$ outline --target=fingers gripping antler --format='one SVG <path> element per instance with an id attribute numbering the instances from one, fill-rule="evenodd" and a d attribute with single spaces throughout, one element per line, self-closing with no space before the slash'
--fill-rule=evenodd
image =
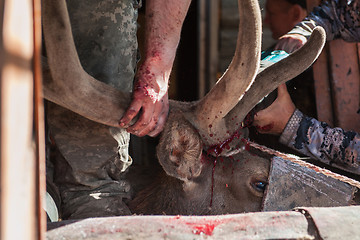
<path id="1" fill-rule="evenodd" d="M 189 120 L 193 123 L 198 130 L 201 136 L 207 136 L 203 139 L 207 145 L 215 144 L 218 140 L 207 138 L 210 136 L 221 136 L 225 137 L 224 124 L 223 119 L 228 113 L 243 97 L 246 91 L 253 81 L 256 73 L 259 67 L 261 40 L 261 16 L 258 1 L 250 0 L 238 0 L 239 14 L 239 30 L 235 55 L 228 69 L 207 95 L 196 104 L 194 115 L 188 115 Z"/>
<path id="2" fill-rule="evenodd" d="M 71 31 L 70 21 L 67 11 L 65 0 L 43 0 L 42 3 L 43 28 L 50 73 L 44 75 L 44 97 L 47 99 L 73 111 L 89 119 L 111 126 L 118 126 L 118 122 L 130 102 L 130 93 L 124 93 L 93 78 L 84 71 L 78 58 Z"/>

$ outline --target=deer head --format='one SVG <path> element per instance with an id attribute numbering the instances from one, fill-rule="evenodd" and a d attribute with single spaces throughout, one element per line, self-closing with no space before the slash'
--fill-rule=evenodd
<path id="1" fill-rule="evenodd" d="M 242 127 L 245 117 L 256 104 L 279 85 L 294 77 L 309 67 L 318 56 L 325 42 L 325 34 L 322 28 L 315 28 L 313 33 L 306 45 L 288 57 L 259 73 L 261 36 L 261 16 L 257 0 L 238 0 L 239 12 L 239 30 L 236 51 L 233 59 L 228 69 L 206 96 L 198 101 L 189 103 L 170 101 L 170 110 L 167 122 L 157 149 L 157 155 L 160 162 L 167 174 L 188 183 L 201 175 L 204 164 L 201 160 L 204 150 L 216 157 L 232 155 L 235 149 L 241 149 L 242 143 L 241 138 L 247 138 L 247 129 Z M 122 92 L 91 77 L 83 69 L 78 58 L 72 37 L 70 24 L 65 1 L 59 1 L 43 0 L 42 10 L 44 35 L 50 71 L 44 71 L 44 97 L 49 100 L 94 121 L 116 127 L 130 101 L 130 94 Z"/>

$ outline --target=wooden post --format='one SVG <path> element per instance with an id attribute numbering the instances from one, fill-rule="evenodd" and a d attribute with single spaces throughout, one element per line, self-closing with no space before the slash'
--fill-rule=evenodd
<path id="1" fill-rule="evenodd" d="M 328 55 L 327 50 L 328 46 L 326 45 L 324 49 L 316 61 L 313 65 L 314 84 L 315 90 L 317 110 L 318 120 L 328 123 L 330 126 L 334 126 L 333 105 L 331 94 L 330 78 L 328 71 Z"/>
<path id="2" fill-rule="evenodd" d="M 327 123 L 334 127 L 340 127 L 346 130 L 360 131 L 360 115 L 358 114 L 360 99 L 360 92 L 359 55 L 358 44 L 354 43 L 348 43 L 342 40 L 335 40 L 327 43 L 322 53 L 318 59 L 313 65 L 315 90 L 317 107 L 318 119 Z M 314 7 L 320 4 L 321 0 L 307 0 L 309 13 Z"/>
<path id="3" fill-rule="evenodd" d="M 34 14 L 33 9 L 39 10 L 39 2 L 24 0 L 6 0 L 1 2 L 0 8 L 3 21 L 0 24 L 2 35 L 0 46 L 0 121 L 1 128 L 0 135 L 0 181 L 1 185 L 0 204 L 1 208 L 0 215 L 0 239 L 38 239 L 42 237 L 39 225 L 41 206 L 39 190 L 37 183 L 37 170 L 36 145 L 33 136 L 40 132 L 34 132 L 33 124 L 34 110 L 37 111 L 36 115 L 41 116 L 39 107 L 34 109 L 34 102 L 39 103 L 39 95 L 34 99 L 34 80 L 33 65 L 39 67 L 39 63 L 34 58 L 34 43 L 39 44 L 39 35 L 34 36 L 34 28 L 39 28 L 39 18 L 33 21 Z M 38 128 L 44 128 L 37 121 Z"/>
<path id="4" fill-rule="evenodd" d="M 332 85 L 332 94 L 334 105 L 334 126 L 340 127 L 346 130 L 352 130 L 360 132 L 360 116 L 357 112 L 359 108 L 359 75 L 358 52 L 356 43 L 348 43 L 341 40 L 334 40 L 329 43 L 330 63 L 331 76 L 330 80 Z"/>
<path id="5" fill-rule="evenodd" d="M 322 52 L 317 60 L 313 65 L 314 83 L 315 90 L 318 120 L 328 123 L 330 126 L 334 126 L 333 100 L 332 98 L 331 89 L 330 79 L 328 65 L 328 45 L 327 43 Z M 314 7 L 318 6 L 321 2 L 321 0 L 307 0 L 307 6 L 308 12 L 312 11 Z"/>
<path id="6" fill-rule="evenodd" d="M 41 240 L 45 239 L 46 229 L 46 212 L 44 211 L 45 201 L 44 202 L 46 191 L 46 177 L 45 134 L 44 111 L 44 102 L 42 86 L 41 52 L 42 41 L 41 20 L 41 0 L 32 0 L 33 4 L 33 42 L 34 46 L 33 59 L 34 93 L 34 125 L 36 149 L 36 176 L 35 181 L 36 193 L 35 191 L 36 211 L 35 215 L 37 222 L 36 231 L 37 235 L 37 239 Z"/>
<path id="7" fill-rule="evenodd" d="M 198 47 L 199 55 L 198 63 L 199 69 L 199 88 L 198 97 L 200 98 L 204 96 L 212 87 L 216 83 L 217 79 L 218 61 L 218 45 L 219 23 L 219 1 L 215 0 L 205 1 L 207 0 L 199 0 L 198 3 L 198 17 L 199 27 L 198 31 L 199 37 Z"/>

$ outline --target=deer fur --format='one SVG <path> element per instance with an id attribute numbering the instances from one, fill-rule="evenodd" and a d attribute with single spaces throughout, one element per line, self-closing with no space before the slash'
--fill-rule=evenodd
<path id="1" fill-rule="evenodd" d="M 248 138 L 246 128 L 241 127 L 246 115 L 261 99 L 280 85 L 308 68 L 318 56 L 325 42 L 325 34 L 323 28 L 315 28 L 312 36 L 303 47 L 288 57 L 259 73 L 261 34 L 261 16 L 257 0 L 238 0 L 239 12 L 239 31 L 235 55 L 228 69 L 206 96 L 198 101 L 189 103 L 170 101 L 169 115 L 157 149 L 157 158 L 167 175 L 153 185 L 142 191 L 141 197 L 135 198 L 131 204 L 136 212 L 150 213 L 187 214 L 218 214 L 260 210 L 262 194 L 254 190 L 254 182 L 267 177 L 268 165 L 263 158 L 255 156 L 244 150 L 244 143 L 240 140 Z M 50 71 L 44 77 L 44 95 L 46 99 L 71 110 L 89 119 L 111 126 L 118 127 L 118 123 L 130 102 L 130 95 L 115 89 L 89 76 L 83 69 L 78 58 L 71 33 L 71 29 L 65 0 L 42 0 L 42 7 L 44 35 Z M 234 160 L 226 156 L 232 155 L 237 152 L 233 157 L 240 161 L 234 162 L 234 174 L 222 170 L 225 164 Z M 212 184 L 214 193 L 211 210 L 209 208 L 210 201 L 209 188 Z M 218 162 L 214 171 L 215 186 L 211 181 L 214 162 Z M 211 162 L 201 160 L 210 154 Z M 223 186 L 227 181 L 231 187 Z M 211 149 L 219 149 L 222 151 L 211 151 Z"/>
<path id="2" fill-rule="evenodd" d="M 170 176 L 161 170 L 156 174 L 154 180 L 148 179 L 146 186 L 137 191 L 134 198 L 128 204 L 131 212 L 139 214 L 157 214 L 180 215 L 213 215 L 260 211 L 262 207 L 262 201 L 267 180 L 269 173 L 269 156 L 256 152 L 252 149 L 248 149 L 251 151 L 242 151 L 231 157 L 219 157 L 215 163 L 215 157 L 208 155 L 202 155 L 201 161 L 201 172 L 199 176 L 195 176 L 191 173 L 192 179 L 184 181 Z M 130 168 L 129 176 L 132 173 Z"/>

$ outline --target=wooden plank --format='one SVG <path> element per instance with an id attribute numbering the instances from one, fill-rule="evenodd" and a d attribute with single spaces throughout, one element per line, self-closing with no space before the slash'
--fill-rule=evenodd
<path id="1" fill-rule="evenodd" d="M 64 239 L 91 239 L 95 240 L 106 239 L 212 239 L 220 240 L 237 239 L 356 239 L 360 234 L 360 206 L 352 206 L 350 207 L 318 208 L 312 208 L 298 209 L 297 211 L 271 212 L 263 212 L 240 214 L 212 216 L 129 216 L 87 219 L 80 221 L 65 221 L 56 223 L 58 228 L 48 231 L 47 235 L 47 239 L 51 240 Z"/>
<path id="2" fill-rule="evenodd" d="M 35 157 L 32 140 L 33 112 L 33 77 L 32 68 L 33 46 L 33 26 L 32 1 L 20 0 L 2 0 L 4 15 L 2 30 L 1 55 L 0 89 L 1 117 L 1 143 L 0 147 L 1 173 L 1 194 L 0 198 L 1 212 L 0 220 L 1 232 L 0 239 L 36 239 L 35 202 L 35 175 L 36 171 L 35 164 Z"/>
<path id="3" fill-rule="evenodd" d="M 318 115 L 318 119 L 325 122 L 334 127 L 340 127 L 346 130 L 360 131 L 360 116 L 358 113 L 360 102 L 359 63 L 359 55 L 358 44 L 352 43 L 347 43 L 341 40 L 334 40 L 327 44 L 329 50 L 328 51 L 327 56 L 321 54 L 318 60 L 313 66 L 314 70 L 314 75 L 316 95 L 316 100 Z M 312 10 L 314 6 L 318 5 L 322 1 L 318 0 L 307 0 L 308 11 Z"/>
<path id="4" fill-rule="evenodd" d="M 331 240 L 348 239 L 359 239 L 359 226 L 360 222 L 359 213 L 359 206 L 353 207 L 324 208 L 304 208 L 303 210 L 307 212 L 311 217 L 319 233 L 321 239 Z"/>
<path id="5" fill-rule="evenodd" d="M 360 65 L 360 43 L 357 43 L 358 58 L 358 61 Z M 360 114 L 360 99 L 359 102 L 359 107 L 358 114 Z M 359 95 L 360 93 L 360 87 L 359 89 Z"/>
<path id="6" fill-rule="evenodd" d="M 198 61 L 199 69 L 199 83 L 198 98 L 203 97 L 212 87 L 216 83 L 217 79 L 218 63 L 218 45 L 219 23 L 219 1 L 215 0 L 206 1 L 204 0 L 200 0 L 198 3 L 199 41 L 198 45 L 199 47 L 199 57 Z"/>
<path id="7" fill-rule="evenodd" d="M 267 190 L 266 191 L 263 204 L 263 211 L 285 211 L 290 210 L 296 207 L 325 207 L 350 206 L 354 197 L 353 195 L 357 188 L 337 179 L 325 175 L 319 172 L 284 159 L 279 157 L 274 157 L 271 164 Z"/>
<path id="8" fill-rule="evenodd" d="M 360 132 L 360 116 L 357 112 L 359 108 L 359 88 L 360 90 L 359 81 L 359 70 L 357 44 L 353 43 L 348 43 L 342 40 L 335 40 L 330 42 L 329 46 L 331 70 L 331 80 L 334 105 L 334 125 L 342 128 L 346 130 L 352 130 Z"/>
<path id="9" fill-rule="evenodd" d="M 103 218 L 86 219 L 78 222 L 72 222 L 68 225 L 51 230 L 47 232 L 47 240 L 56 240 L 65 239 L 69 240 L 92 239 L 146 239 L 150 240 L 169 239 L 214 239 L 218 240 L 237 239 L 309 239 L 308 224 L 306 218 L 299 212 L 260 212 L 256 213 L 239 214 L 210 216 L 130 216 Z M 66 222 L 59 222 L 59 224 L 66 224 Z"/>
<path id="10" fill-rule="evenodd" d="M 40 0 L 32 0 L 33 16 L 33 46 L 34 50 L 33 59 L 34 93 L 34 124 L 35 130 L 36 152 L 36 179 L 35 177 L 36 184 L 36 219 L 37 219 L 35 231 L 38 240 L 45 239 L 47 217 L 44 208 L 45 204 L 46 184 L 45 141 L 44 105 L 42 83 L 41 54 L 42 39 L 41 22 L 41 4 Z"/>
<path id="11" fill-rule="evenodd" d="M 313 65 L 313 70 L 314 82 L 316 101 L 317 112 L 318 120 L 328 123 L 330 126 L 334 126 L 333 110 L 332 101 L 331 88 L 329 79 L 328 68 L 328 55 L 326 51 L 327 47 L 325 47 L 321 54 Z"/>
<path id="12" fill-rule="evenodd" d="M 328 44 L 326 44 L 322 52 L 317 60 L 313 65 L 314 84 L 315 90 L 315 94 L 317 109 L 317 114 L 318 120 L 323 121 L 327 123 L 331 126 L 334 126 L 334 119 L 332 99 L 330 81 L 329 77 L 328 56 Z M 321 2 L 321 0 L 307 0 L 307 8 L 308 12 L 312 11 L 314 7 L 318 6 Z"/>
<path id="13" fill-rule="evenodd" d="M 3 137 L 4 134 L 2 129 L 2 125 L 4 114 L 2 108 L 2 103 L 1 105 L 2 99 L 3 99 L 1 90 L 3 85 L 2 74 L 4 66 L 4 61 L 2 56 L 4 56 L 4 53 L 3 40 L 1 36 L 0 41 L 0 238 L 1 238 L 3 230 L 2 229 L 2 222 L 1 224 L 3 217 L 2 207 L 3 209 L 2 200 L 2 195 L 1 191 L 2 183 L 1 173 L 2 173 L 1 167 L 2 157 L 2 151 L 3 145 L 2 141 Z M 0 1 L 0 28 L 2 34 L 4 26 L 3 28 L 4 1 Z"/>
<path id="14" fill-rule="evenodd" d="M 206 93 L 206 63 L 205 59 L 206 49 L 206 27 L 205 29 L 206 23 L 206 0 L 199 0 L 198 3 L 198 23 L 199 27 L 198 32 L 198 96 L 199 98 L 205 95 Z"/>

